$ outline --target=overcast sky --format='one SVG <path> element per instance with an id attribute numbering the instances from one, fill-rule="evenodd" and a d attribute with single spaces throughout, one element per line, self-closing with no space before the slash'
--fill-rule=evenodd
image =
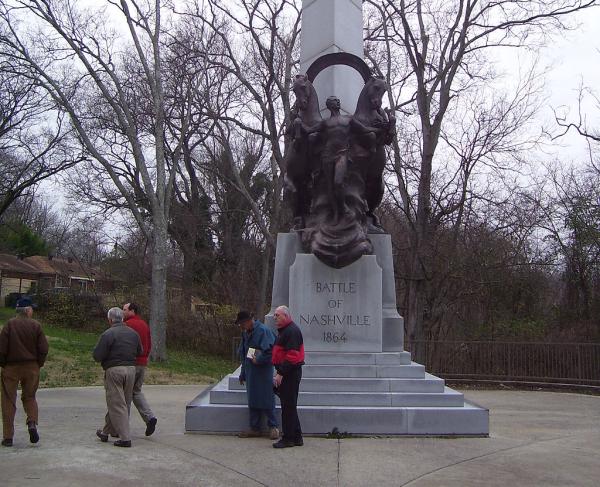
<path id="1" fill-rule="evenodd" d="M 551 67 L 546 77 L 546 87 L 548 91 L 548 104 L 540 114 L 541 123 L 550 124 L 554 120 L 552 108 L 568 107 L 574 117 L 576 116 L 578 91 L 580 84 L 592 88 L 600 95 L 600 8 L 593 8 L 579 14 L 577 18 L 581 23 L 580 27 L 573 31 L 565 33 L 562 39 L 558 39 L 543 51 L 543 62 Z M 564 146 L 555 148 L 556 154 L 560 154 L 564 158 L 571 158 L 573 162 L 577 162 L 581 157 L 585 158 L 587 154 L 587 146 L 584 140 L 574 132 L 556 144 Z M 585 109 L 588 117 L 588 125 L 600 128 L 600 108 L 588 97 Z"/>

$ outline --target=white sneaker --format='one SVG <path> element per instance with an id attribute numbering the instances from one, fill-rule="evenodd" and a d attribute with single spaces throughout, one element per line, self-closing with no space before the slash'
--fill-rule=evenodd
<path id="1" fill-rule="evenodd" d="M 274 427 L 272 429 L 271 427 L 269 433 L 269 437 L 271 440 L 275 440 L 279 439 L 279 432 L 278 428 Z"/>

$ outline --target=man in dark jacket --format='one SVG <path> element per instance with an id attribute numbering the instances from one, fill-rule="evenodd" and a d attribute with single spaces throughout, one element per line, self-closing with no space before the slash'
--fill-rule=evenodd
<path id="1" fill-rule="evenodd" d="M 16 304 L 17 316 L 9 320 L 0 333 L 0 367 L 2 367 L 0 382 L 1 405 L 3 422 L 3 435 L 2 446 L 13 446 L 14 422 L 16 410 L 17 390 L 20 382 L 22 391 L 21 396 L 23 407 L 27 416 L 26 422 L 31 443 L 36 443 L 40 440 L 37 429 L 38 419 L 38 407 L 36 399 L 36 394 L 39 383 L 40 369 L 44 364 L 48 351 L 48 342 L 42 330 L 40 323 L 32 319 L 33 312 L 31 299 L 27 297 L 21 297 Z"/>
<path id="2" fill-rule="evenodd" d="M 93 351 L 93 357 L 95 361 L 100 362 L 105 372 L 104 382 L 108 412 L 105 418 L 105 424 L 102 430 L 97 430 L 96 434 L 102 442 L 106 442 L 109 435 L 120 437 L 113 445 L 120 447 L 131 447 L 131 441 L 129 425 L 129 411 L 132 400 L 135 377 L 135 371 L 136 357 L 142 354 L 143 350 L 139 335 L 123 323 L 123 311 L 119 308 L 114 307 L 109 310 L 108 317 L 110 328 L 102 334 Z"/>
<path id="3" fill-rule="evenodd" d="M 271 360 L 272 347 L 275 341 L 275 335 L 270 329 L 256 319 L 247 311 L 240 311 L 237 316 L 236 322 L 243 330 L 241 343 L 239 349 L 239 354 L 241 362 L 241 369 L 239 380 L 241 384 L 246 384 L 247 397 L 249 410 L 250 429 L 237 435 L 242 438 L 257 437 L 261 436 L 261 424 L 262 414 L 266 416 L 269 429 L 269 438 L 275 440 L 279 438 L 278 424 L 275 414 L 275 400 L 273 390 L 273 366 Z"/>
<path id="4" fill-rule="evenodd" d="M 135 366 L 136 370 L 133 392 L 133 402 L 135 406 L 146 425 L 145 435 L 149 436 L 153 434 L 156 428 L 157 420 L 153 412 L 142 391 L 148 359 L 152 347 L 151 334 L 149 326 L 139 315 L 139 306 L 132 302 L 123 305 L 124 323 L 137 332 L 140 338 L 143 349 L 142 354 L 137 357 Z"/>
<path id="5" fill-rule="evenodd" d="M 273 381 L 278 390 L 281 404 L 282 424 L 282 439 L 273 444 L 273 448 L 285 448 L 303 445 L 302 431 L 297 413 L 297 402 L 300 382 L 302 375 L 302 366 L 304 362 L 304 349 L 302 333 L 299 328 L 292 320 L 289 310 L 286 306 L 279 306 L 274 313 L 278 334 L 272 353 L 272 360 L 277 372 Z"/>

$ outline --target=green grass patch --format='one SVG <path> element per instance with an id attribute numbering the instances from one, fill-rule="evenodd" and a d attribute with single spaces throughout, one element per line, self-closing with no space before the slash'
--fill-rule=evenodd
<path id="1" fill-rule="evenodd" d="M 15 312 L 13 309 L 4 307 L 0 307 L 0 321 L 3 324 L 9 319 L 15 316 Z"/>
<path id="2" fill-rule="evenodd" d="M 43 328 L 49 343 L 49 354 L 45 365 L 41 371 L 40 383 L 41 387 L 60 387 L 102 385 L 103 381 L 103 372 L 100 366 L 92 359 L 92 351 L 101 333 L 86 332 L 43 323 Z M 222 358 L 196 352 L 168 349 L 168 361 L 149 364 L 145 380 L 145 384 L 182 384 L 213 383 L 232 371 L 236 366 L 229 361 Z M 10 318 L 14 316 L 14 310 L 0 307 L 0 319 L 3 325 Z"/>
<path id="3" fill-rule="evenodd" d="M 170 349 L 168 352 L 168 359 L 166 362 L 152 363 L 152 367 L 163 370 L 169 370 L 176 373 L 187 374 L 196 374 L 208 376 L 217 379 L 221 378 L 232 371 L 232 365 L 231 361 L 218 357 L 200 354 L 189 351 L 174 350 Z"/>

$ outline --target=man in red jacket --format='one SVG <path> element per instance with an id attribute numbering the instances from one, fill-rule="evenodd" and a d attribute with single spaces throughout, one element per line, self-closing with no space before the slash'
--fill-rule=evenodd
<path id="1" fill-rule="evenodd" d="M 293 322 L 288 306 L 278 306 L 274 314 L 278 335 L 272 350 L 272 362 L 276 370 L 276 374 L 274 378 L 274 385 L 278 390 L 281 405 L 282 425 L 282 439 L 273 444 L 273 448 L 284 448 L 304 445 L 301 427 L 297 412 L 297 405 L 300 381 L 302 377 L 302 366 L 304 362 L 304 349 L 302 333 L 298 326 Z"/>
<path id="2" fill-rule="evenodd" d="M 123 306 L 124 322 L 126 325 L 136 331 L 140 337 L 143 349 L 142 355 L 138 356 L 136 360 L 136 372 L 133 393 L 133 402 L 146 425 L 145 435 L 149 436 L 153 434 L 156 428 L 157 420 L 148 403 L 142 391 L 146 368 L 152 345 L 150 329 L 148 325 L 139 315 L 139 306 L 134 303 L 128 303 Z"/>

